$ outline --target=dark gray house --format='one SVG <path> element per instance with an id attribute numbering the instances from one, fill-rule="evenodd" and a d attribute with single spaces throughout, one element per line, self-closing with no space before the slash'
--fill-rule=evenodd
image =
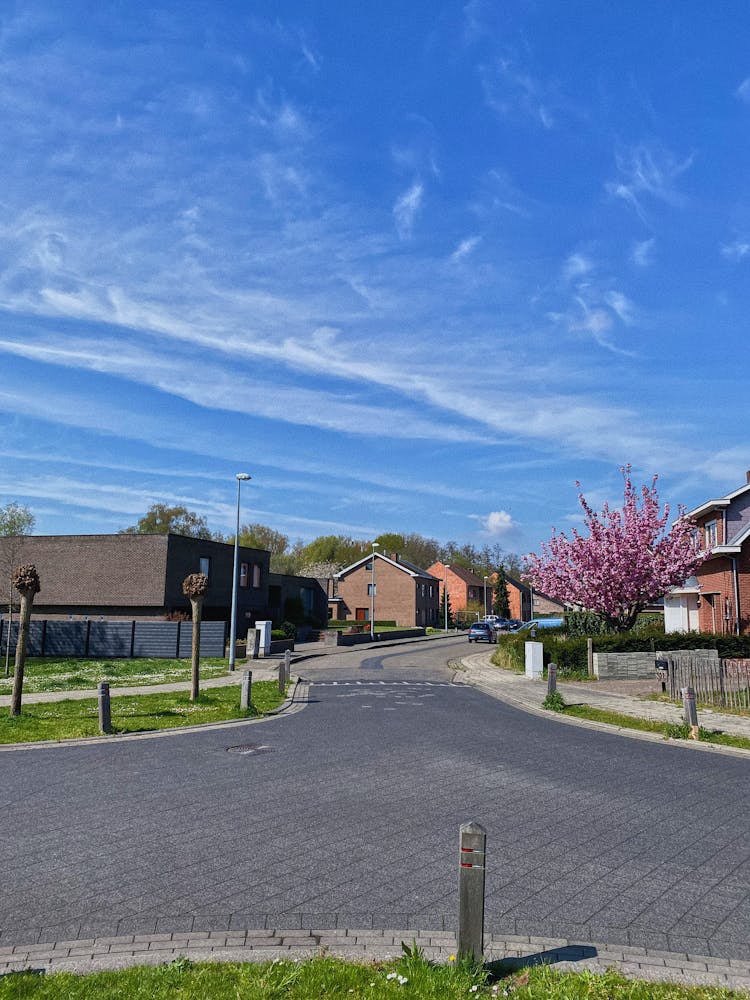
<path id="1" fill-rule="evenodd" d="M 0 538 L 0 566 L 5 564 L 5 550 L 16 544 L 15 561 L 35 563 L 40 577 L 41 589 L 34 602 L 34 616 L 47 618 L 92 617 L 139 619 L 162 619 L 175 613 L 190 615 L 190 602 L 182 593 L 182 582 L 189 573 L 204 572 L 210 582 L 203 607 L 203 619 L 228 621 L 230 616 L 234 549 L 232 544 L 173 534 L 124 534 L 28 536 L 21 540 Z M 243 635 L 248 625 L 268 616 L 269 552 L 240 546 L 238 584 L 238 634 Z"/>

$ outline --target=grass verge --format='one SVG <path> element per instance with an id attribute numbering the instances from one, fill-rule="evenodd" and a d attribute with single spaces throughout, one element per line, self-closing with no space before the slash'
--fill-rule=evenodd
<path id="1" fill-rule="evenodd" d="M 687 726 L 643 719 L 585 705 L 566 705 L 561 710 L 563 714 L 619 727 L 654 733 L 673 739 L 687 739 L 688 733 Z M 750 739 L 701 728 L 699 732 L 699 741 L 750 750 Z"/>
<path id="2" fill-rule="evenodd" d="M 196 702 L 189 701 L 189 692 L 168 692 L 134 696 L 115 696 L 110 700 L 113 734 L 133 733 L 236 719 L 257 717 L 277 707 L 283 700 L 276 681 L 261 681 L 252 684 L 252 703 L 249 711 L 239 710 L 240 685 L 205 689 Z M 6 714 L 0 715 L 0 743 L 29 742 L 99 736 L 97 699 L 34 703 L 23 707 L 21 716 L 13 718 Z"/>
<path id="3" fill-rule="evenodd" d="M 79 690 L 89 688 L 95 689 L 100 681 L 108 681 L 111 687 L 153 685 L 190 680 L 192 662 L 188 659 L 173 659 L 151 658 L 127 659 L 27 658 L 24 672 L 24 692 L 32 693 Z M 228 659 L 216 658 L 201 658 L 201 678 L 210 678 L 226 674 L 228 669 Z M 0 680 L 0 695 L 11 693 L 13 679 L 2 676 Z"/>
<path id="4" fill-rule="evenodd" d="M 492 971 L 463 964 L 433 965 L 416 955 L 406 956 L 399 961 L 364 965 L 325 956 L 300 962 L 278 961 L 271 963 L 194 963 L 184 958 L 163 966 L 135 968 L 80 976 L 69 973 L 38 975 L 31 973 L 12 974 L 0 979 L 0 1000 L 123 1000 L 138 997 L 160 1000 L 177 997 L 187 1000 L 309 1000 L 315 996 L 333 1000 L 385 1000 L 396 997 L 418 1000 L 454 1000 L 470 998 L 512 997 L 516 1000 L 703 1000 L 737 1000 L 748 995 L 717 987 L 693 987 L 664 983 L 650 983 L 627 980 L 619 974 L 561 973 L 544 966 L 505 975 L 498 965 Z"/>

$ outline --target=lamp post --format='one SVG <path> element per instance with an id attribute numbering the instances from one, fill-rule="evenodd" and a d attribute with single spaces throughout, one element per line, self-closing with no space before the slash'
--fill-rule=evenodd
<path id="1" fill-rule="evenodd" d="M 375 561 L 376 549 L 380 544 L 376 542 L 372 542 L 371 571 L 371 584 L 370 588 L 371 592 L 370 611 L 370 631 L 371 639 L 374 640 L 375 633 L 374 629 L 375 621 Z"/>
<path id="2" fill-rule="evenodd" d="M 484 575 L 484 615 L 486 620 L 487 614 L 487 583 L 488 577 Z"/>
<path id="3" fill-rule="evenodd" d="M 235 670 L 236 651 L 237 605 L 237 595 L 238 573 L 240 514 L 240 491 L 242 482 L 250 480 L 251 476 L 245 473 L 239 473 L 235 475 L 237 482 L 237 499 L 236 526 L 234 546 L 231 610 L 229 663 L 228 668 L 230 672 Z"/>
<path id="4" fill-rule="evenodd" d="M 447 634 L 448 628 L 448 606 L 447 583 L 448 564 L 444 564 L 444 595 L 443 593 L 444 600 L 444 628 Z"/>

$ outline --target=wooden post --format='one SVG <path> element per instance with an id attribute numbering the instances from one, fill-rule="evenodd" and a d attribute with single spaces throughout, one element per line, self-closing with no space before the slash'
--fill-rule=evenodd
<path id="1" fill-rule="evenodd" d="M 286 687 L 285 674 L 285 668 L 284 661 L 280 661 L 278 671 L 278 690 L 280 694 L 285 694 Z"/>
<path id="2" fill-rule="evenodd" d="M 547 691 L 548 696 L 557 690 L 556 683 L 556 678 L 557 666 L 554 662 L 550 662 L 548 666 Z"/>
<path id="3" fill-rule="evenodd" d="M 290 680 L 291 672 L 291 650 L 286 650 L 284 654 L 284 664 L 285 680 L 287 684 Z"/>
<path id="4" fill-rule="evenodd" d="M 241 683 L 241 689 L 240 706 L 241 710 L 249 710 L 251 703 L 252 679 L 252 671 L 248 670 L 242 670 Z"/>
<path id="5" fill-rule="evenodd" d="M 589 637 L 587 640 L 587 671 L 589 676 L 594 676 L 593 655 L 593 639 Z"/>
<path id="6" fill-rule="evenodd" d="M 684 715 L 685 721 L 689 728 L 689 739 L 698 739 L 699 730 L 695 694 L 694 688 L 688 686 L 681 690 L 683 701 Z"/>
<path id="7" fill-rule="evenodd" d="M 98 684 L 98 711 L 99 727 L 102 733 L 109 734 L 112 732 L 111 719 L 110 686 L 108 682 L 103 681 Z"/>
<path id="8" fill-rule="evenodd" d="M 486 830 L 476 822 L 461 824 L 459 838 L 459 909 L 457 951 L 460 958 L 468 958 L 476 962 L 483 961 L 484 908 L 485 904 L 485 862 Z"/>
<path id="9" fill-rule="evenodd" d="M 247 641 L 249 646 L 251 631 L 252 633 L 252 659 L 259 659 L 260 641 L 260 632 L 256 627 L 248 631 Z M 250 651 L 248 647 L 247 651 L 248 655 Z"/>

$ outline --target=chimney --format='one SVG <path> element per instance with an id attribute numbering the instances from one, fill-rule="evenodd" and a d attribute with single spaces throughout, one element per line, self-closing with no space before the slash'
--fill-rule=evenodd
<path id="1" fill-rule="evenodd" d="M 395 552 L 390 555 L 391 560 L 398 563 L 399 561 L 399 554 Z M 747 474 L 750 476 L 750 473 Z"/>
<path id="2" fill-rule="evenodd" d="M 750 482 L 750 471 L 749 469 L 746 473 L 746 480 L 749 484 Z"/>

